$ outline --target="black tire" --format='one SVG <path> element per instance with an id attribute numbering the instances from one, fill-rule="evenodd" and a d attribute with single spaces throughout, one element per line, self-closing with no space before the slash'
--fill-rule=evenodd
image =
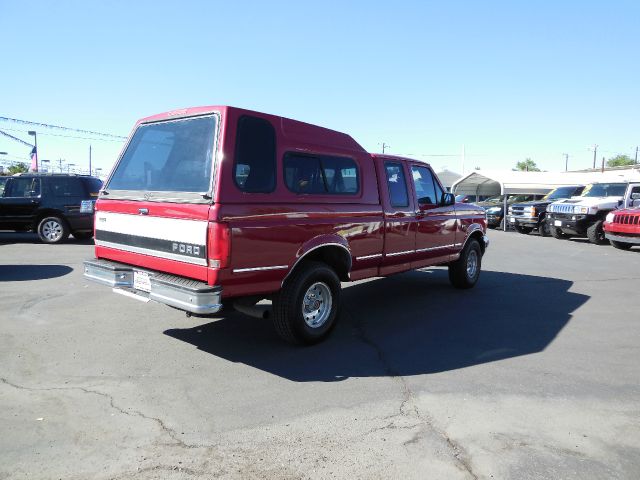
<path id="1" fill-rule="evenodd" d="M 551 230 L 546 220 L 544 218 L 539 221 L 538 231 L 541 237 L 547 237 L 551 235 Z"/>
<path id="2" fill-rule="evenodd" d="M 530 234 L 533 229 L 530 227 L 525 227 L 517 225 L 516 224 L 515 228 L 518 233 L 525 234 Z"/>
<path id="3" fill-rule="evenodd" d="M 328 266 L 320 262 L 311 261 L 300 264 L 285 282 L 283 287 L 273 302 L 273 324 L 279 336 L 289 343 L 308 345 L 318 343 L 330 333 L 336 322 L 341 290 L 340 280 L 334 271 Z M 307 319 L 302 313 L 305 309 L 305 300 L 314 302 L 314 310 L 309 311 Z M 311 325 L 317 317 L 311 317 L 315 311 L 322 321 L 318 326 Z M 327 294 L 331 294 L 329 300 L 326 299 Z M 330 301 L 329 308 L 325 305 Z M 312 291 L 313 286 L 317 289 Z M 324 304 L 324 313 L 322 310 Z"/>
<path id="4" fill-rule="evenodd" d="M 73 235 L 77 240 L 85 240 L 89 239 L 93 237 L 93 232 L 91 231 L 89 232 L 74 232 Z"/>
<path id="5" fill-rule="evenodd" d="M 36 231 L 40 240 L 44 243 L 54 244 L 63 242 L 69 237 L 69 228 L 66 222 L 62 217 L 50 216 L 42 218 L 38 224 Z"/>
<path id="6" fill-rule="evenodd" d="M 481 272 L 482 252 L 478 240 L 470 239 L 465 248 L 461 253 L 459 259 L 449 265 L 448 269 L 449 273 L 449 280 L 454 287 L 461 289 L 468 289 L 474 287 L 478 280 Z M 475 267 L 472 272 L 470 262 L 475 262 Z"/>
<path id="7" fill-rule="evenodd" d="M 611 245 L 615 248 L 617 249 L 624 250 L 629 250 L 633 245 L 629 243 L 610 240 Z"/>
<path id="8" fill-rule="evenodd" d="M 559 228 L 554 226 L 550 226 L 549 229 L 550 234 L 553 238 L 558 239 L 566 239 L 569 237 Z"/>
<path id="9" fill-rule="evenodd" d="M 598 245 L 602 245 L 607 243 L 608 241 L 605 236 L 605 233 L 603 228 L 604 220 L 597 220 L 594 224 L 587 228 L 587 236 L 589 241 L 594 244 Z"/>

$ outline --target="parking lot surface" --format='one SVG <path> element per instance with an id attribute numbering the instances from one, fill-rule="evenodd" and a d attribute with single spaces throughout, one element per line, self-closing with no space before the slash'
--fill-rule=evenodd
<path id="1" fill-rule="evenodd" d="M 81 261 L 92 256 L 92 243 L 71 241 L 63 245 L 42 245 L 29 235 L 0 233 L 0 479 L 400 478 L 459 479 L 591 479 L 640 477 L 640 251 L 624 252 L 578 240 L 566 241 L 493 231 L 478 287 L 462 292 L 449 286 L 445 269 L 419 271 L 344 286 L 342 315 L 332 336 L 323 344 L 306 348 L 291 347 L 279 341 L 269 322 L 231 313 L 219 319 L 186 318 L 181 312 L 153 303 L 144 304 L 84 280 Z"/>

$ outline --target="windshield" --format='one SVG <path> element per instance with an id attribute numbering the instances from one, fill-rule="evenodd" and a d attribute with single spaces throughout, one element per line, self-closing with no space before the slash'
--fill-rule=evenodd
<path id="1" fill-rule="evenodd" d="M 108 190 L 187 192 L 209 192 L 217 117 L 208 116 L 141 125 L 135 132 L 107 187 Z"/>
<path id="2" fill-rule="evenodd" d="M 553 190 L 543 197 L 543 200 L 566 199 L 572 197 L 576 189 L 573 185 L 569 187 L 559 187 Z"/>
<path id="3" fill-rule="evenodd" d="M 595 184 L 591 184 L 586 186 L 581 196 L 584 197 L 597 197 L 620 196 L 624 196 L 627 187 L 627 183 L 599 183 Z"/>

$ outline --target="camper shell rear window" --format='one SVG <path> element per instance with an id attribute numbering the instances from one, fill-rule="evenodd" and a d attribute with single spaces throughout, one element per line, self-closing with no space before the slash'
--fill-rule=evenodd
<path id="1" fill-rule="evenodd" d="M 157 195 L 143 195 L 146 200 L 152 197 L 182 197 L 191 195 L 200 196 L 210 191 L 218 120 L 217 115 L 208 115 L 140 125 L 135 132 L 111 177 L 106 188 L 110 193 L 114 191 L 137 192 L 161 192 Z M 170 195 L 162 195 L 165 191 Z"/>

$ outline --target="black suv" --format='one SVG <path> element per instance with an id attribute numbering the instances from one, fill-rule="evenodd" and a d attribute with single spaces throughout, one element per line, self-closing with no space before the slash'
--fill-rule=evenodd
<path id="1" fill-rule="evenodd" d="M 513 204 L 509 209 L 509 213 L 508 217 L 510 224 L 514 226 L 517 231 L 524 234 L 529 233 L 536 228 L 541 236 L 549 236 L 551 233 L 547 224 L 546 217 L 546 208 L 552 203 L 564 199 L 568 199 L 574 196 L 579 196 L 583 190 L 585 185 L 577 185 L 573 186 L 564 186 L 556 188 L 550 192 L 540 200 L 524 203 Z"/>
<path id="2" fill-rule="evenodd" d="M 22 174 L 8 178 L 0 200 L 0 230 L 35 231 L 44 243 L 58 243 L 63 241 L 71 234 L 78 239 L 87 239 L 93 235 L 94 202 L 103 183 L 98 178 L 87 176 L 56 174 Z"/>

